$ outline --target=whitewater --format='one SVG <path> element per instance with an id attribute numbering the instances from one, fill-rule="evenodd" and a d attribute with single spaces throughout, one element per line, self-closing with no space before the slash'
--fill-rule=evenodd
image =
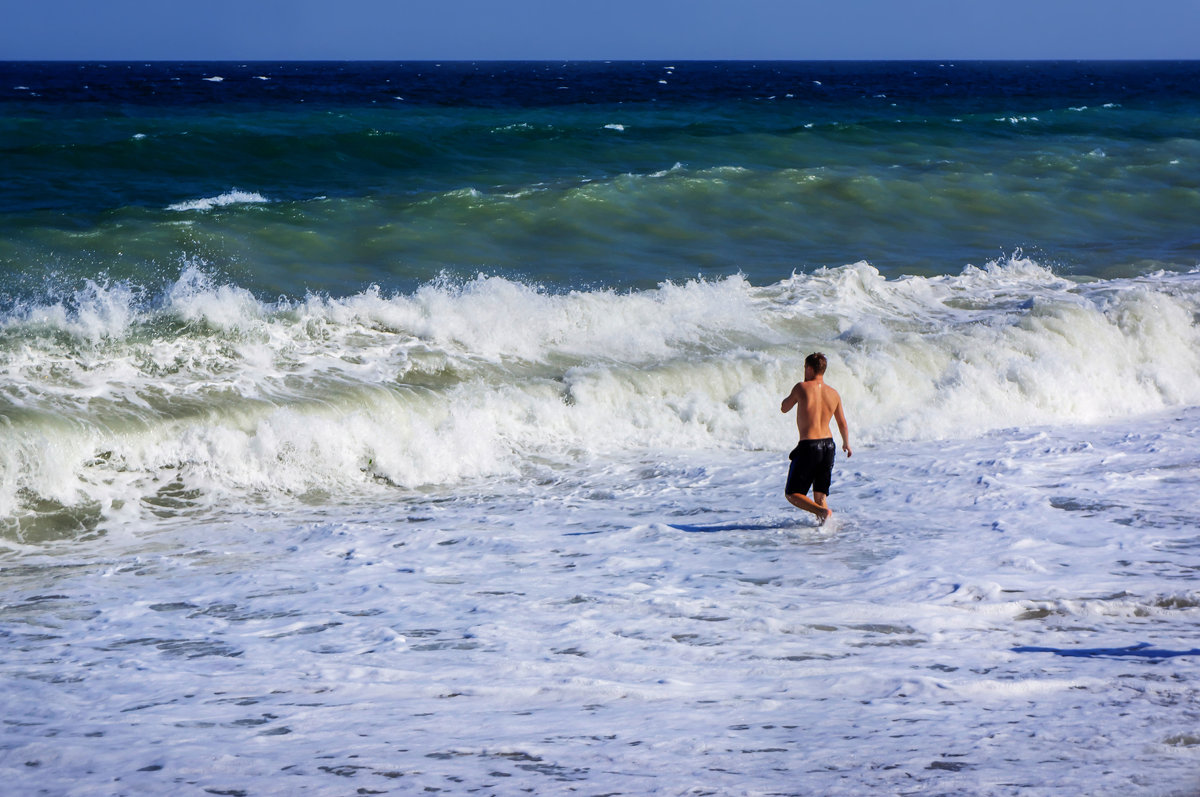
<path id="1" fill-rule="evenodd" d="M 773 408 L 798 377 L 807 351 L 821 349 L 839 361 L 837 384 L 860 419 L 856 438 L 864 442 L 944 439 L 1064 421 L 1099 421 L 1195 404 L 1200 400 L 1200 358 L 1195 321 L 1200 283 L 1195 272 L 1096 282 L 1069 281 L 1026 259 L 966 268 L 958 277 L 885 279 L 866 262 L 756 287 L 741 277 L 663 285 L 652 291 L 552 291 L 495 277 L 427 285 L 413 294 L 385 296 L 377 289 L 340 299 L 318 296 L 267 304 L 191 265 L 156 297 L 128 284 L 94 284 L 52 303 L 22 303 L 4 320 L 7 435 L 0 512 L 19 521 L 37 500 L 136 515 L 164 482 L 206 504 L 334 491 L 364 494 L 455 484 L 464 478 L 520 476 L 539 461 L 565 467 L 624 452 L 779 449 L 787 428 Z"/>
<path id="2" fill-rule="evenodd" d="M 1085 783 L 1089 794 L 1192 794 L 1200 784 L 1195 680 L 1200 456 L 1194 442 L 1200 430 L 1200 273 L 1073 281 L 1019 256 L 946 276 L 887 279 L 865 262 L 756 285 L 741 277 L 662 284 L 654 290 L 554 290 L 490 276 L 430 283 L 413 292 L 264 301 L 192 263 L 158 291 L 127 283 L 95 282 L 73 294 L 14 306 L 4 320 L 3 622 L 6 726 L 0 756 L 9 788 L 21 794 L 266 793 L 988 794 L 1059 794 Z M 851 423 L 855 456 L 838 461 L 831 500 L 836 520 L 823 528 L 785 504 L 781 491 L 795 425 L 777 409 L 811 349 L 825 351 Z"/>

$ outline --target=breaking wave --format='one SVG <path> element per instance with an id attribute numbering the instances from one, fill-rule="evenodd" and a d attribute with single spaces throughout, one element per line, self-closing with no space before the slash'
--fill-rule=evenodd
<path id="1" fill-rule="evenodd" d="M 556 291 L 497 277 L 435 281 L 411 293 L 386 295 L 377 288 L 339 299 L 321 295 L 269 303 L 192 265 L 159 292 L 122 283 L 92 283 L 68 296 L 16 303 L 0 315 L 0 441 L 0 516 L 16 516 L 44 507 L 93 507 L 99 512 L 168 510 L 176 504 L 452 485 L 479 477 L 520 477 L 532 464 L 554 468 L 598 457 L 651 457 L 660 450 L 786 450 L 795 430 L 777 408 L 811 350 L 823 350 L 831 360 L 827 380 L 842 392 L 856 442 L 960 438 L 1012 427 L 1096 421 L 1200 403 L 1200 272 L 1092 282 L 1071 282 L 1030 260 L 1016 258 L 948 276 L 887 279 L 866 262 L 799 275 L 760 287 L 742 277 L 663 284 L 649 291 Z"/>

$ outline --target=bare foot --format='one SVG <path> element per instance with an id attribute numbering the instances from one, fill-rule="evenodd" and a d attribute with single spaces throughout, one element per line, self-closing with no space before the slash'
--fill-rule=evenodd
<path id="1" fill-rule="evenodd" d="M 824 513 L 822 514 L 816 513 L 819 519 L 819 525 L 823 526 L 833 515 L 833 511 L 827 507 L 823 507 Z"/>

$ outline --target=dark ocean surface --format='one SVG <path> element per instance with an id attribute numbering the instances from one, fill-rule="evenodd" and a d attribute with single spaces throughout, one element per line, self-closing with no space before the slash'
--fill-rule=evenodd
<path id="1" fill-rule="evenodd" d="M 759 285 L 791 274 L 866 260 L 887 276 L 950 274 L 1020 250 L 1062 274 L 1108 276 L 1191 269 L 1200 259 L 1200 194 L 1195 167 L 1200 110 L 1200 63 L 678 63 L 0 64 L 0 289 L 24 293 L 50 275 L 64 287 L 97 273 L 151 287 L 196 259 L 262 296 L 355 293 L 370 285 L 406 292 L 440 275 L 496 274 L 549 287 L 652 287 L 660 281 L 743 274 Z"/>

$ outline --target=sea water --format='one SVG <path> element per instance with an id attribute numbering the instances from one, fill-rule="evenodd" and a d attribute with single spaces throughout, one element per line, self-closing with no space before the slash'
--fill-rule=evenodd
<path id="1" fill-rule="evenodd" d="M 0 64 L 0 691 L 2 791 L 14 794 L 736 794 L 1193 795 L 1200 792 L 1200 712 L 1197 707 L 1200 433 L 1199 65 L 1189 64 L 679 64 Z M 852 457 L 838 453 L 828 523 L 821 527 L 781 497 L 795 421 L 777 410 L 813 350 L 826 352 L 850 422 Z"/>

